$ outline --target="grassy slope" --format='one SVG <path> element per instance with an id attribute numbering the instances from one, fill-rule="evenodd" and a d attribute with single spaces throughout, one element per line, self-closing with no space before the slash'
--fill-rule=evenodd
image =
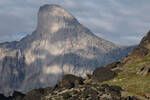
<path id="1" fill-rule="evenodd" d="M 131 60 L 130 63 L 126 63 L 123 67 L 123 71 L 119 73 L 117 77 L 115 79 L 105 82 L 105 83 L 121 86 L 123 89 L 132 94 L 140 95 L 144 95 L 146 93 L 150 93 L 150 75 L 145 76 L 137 75 L 136 73 L 138 69 L 139 71 L 139 67 L 140 69 L 143 65 L 147 65 L 149 64 L 150 66 L 150 55 L 149 55 L 145 57 L 141 59 L 142 58 L 137 59 L 137 58 Z"/>

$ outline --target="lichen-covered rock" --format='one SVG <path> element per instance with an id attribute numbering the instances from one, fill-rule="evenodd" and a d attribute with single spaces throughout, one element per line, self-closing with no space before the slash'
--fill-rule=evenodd
<path id="1" fill-rule="evenodd" d="M 55 99 L 68 100 L 106 100 L 104 99 L 109 100 L 121 100 L 122 96 L 121 98 L 121 91 L 123 90 L 119 90 L 118 87 L 115 86 L 103 85 L 94 84 L 92 85 L 93 84 L 89 85 L 84 85 L 86 84 L 83 85 L 80 87 L 68 89 L 63 89 L 62 91 L 62 88 L 59 92 L 59 90 L 55 91 L 48 95 L 43 98 L 43 100 Z M 116 89 L 114 88 L 116 87 Z"/>
<path id="2" fill-rule="evenodd" d="M 139 69 L 137 73 L 137 74 L 145 76 L 149 74 L 150 74 L 150 65 L 145 65 L 145 66 Z"/>

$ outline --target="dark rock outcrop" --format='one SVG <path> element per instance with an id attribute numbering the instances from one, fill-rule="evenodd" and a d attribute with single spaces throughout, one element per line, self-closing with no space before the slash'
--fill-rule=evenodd
<path id="1" fill-rule="evenodd" d="M 42 100 L 43 97 L 49 94 L 53 91 L 53 88 L 49 87 L 45 88 L 35 89 L 27 93 L 26 92 L 26 96 L 22 99 L 25 100 Z"/>
<path id="2" fill-rule="evenodd" d="M 12 97 L 9 97 L 13 100 L 23 100 L 23 99 L 25 96 L 26 95 L 20 92 L 14 91 Z"/>
<path id="3" fill-rule="evenodd" d="M 101 68 L 96 68 L 93 73 L 93 79 L 98 81 L 101 82 L 109 80 L 114 78 L 117 74 L 109 68 L 105 67 L 99 67 Z"/>
<path id="4" fill-rule="evenodd" d="M 10 100 L 10 98 L 8 97 L 6 97 L 2 94 L 0 94 L 0 100 Z"/>
<path id="5" fill-rule="evenodd" d="M 23 99 L 25 96 L 26 95 L 20 92 L 14 91 L 12 96 L 7 97 L 2 94 L 0 94 L 0 100 L 23 100 Z"/>
<path id="6" fill-rule="evenodd" d="M 61 88 L 70 88 L 68 89 L 72 88 L 80 86 L 78 85 L 83 85 L 83 83 L 84 79 L 80 77 L 75 76 L 70 74 L 66 75 L 65 74 L 60 82 L 59 81 L 58 87 Z"/>
<path id="7" fill-rule="evenodd" d="M 121 93 L 122 90 L 120 90 L 122 89 L 116 86 L 110 86 L 106 84 L 102 85 L 94 84 L 88 85 L 84 84 L 80 87 L 78 87 L 70 89 L 63 89 L 55 91 L 45 97 L 44 100 L 54 99 L 58 98 L 56 99 L 69 100 L 122 100 Z"/>

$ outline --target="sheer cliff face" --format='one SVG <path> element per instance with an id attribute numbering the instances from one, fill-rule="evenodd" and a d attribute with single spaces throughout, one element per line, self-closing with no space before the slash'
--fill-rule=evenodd
<path id="1" fill-rule="evenodd" d="M 14 89 L 18 89 L 23 91 L 27 91 L 30 89 L 48 86 L 54 86 L 59 79 L 60 79 L 63 74 L 73 74 L 84 77 L 87 73 L 91 73 L 95 67 L 97 67 L 119 59 L 123 56 L 119 54 L 119 58 L 115 57 L 118 51 L 116 52 L 117 46 L 110 42 L 96 36 L 92 32 L 82 25 L 70 14 L 66 10 L 61 7 L 57 5 L 45 5 L 40 8 L 38 15 L 38 24 L 36 30 L 30 35 L 29 35 L 18 42 L 4 43 L 0 45 L 0 79 L 2 79 L 0 83 L 0 92 L 7 92 Z"/>

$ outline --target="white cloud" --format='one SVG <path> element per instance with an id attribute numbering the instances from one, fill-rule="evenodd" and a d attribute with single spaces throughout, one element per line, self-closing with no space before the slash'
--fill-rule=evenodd
<path id="1" fill-rule="evenodd" d="M 149 20 L 150 12 L 150 5 L 149 7 L 150 1 L 148 0 L 138 0 L 134 1 L 128 0 L 96 0 L 61 0 L 63 1 L 57 0 L 38 0 L 40 1 L 34 0 L 12 0 L 14 1 L 6 0 L 1 0 L 0 5 L 0 36 L 1 34 L 0 40 L 6 40 L 7 41 L 6 37 L 10 35 L 12 35 L 21 32 L 31 33 L 34 29 L 36 26 L 36 17 L 38 9 L 41 5 L 49 3 L 49 4 L 54 3 L 62 5 L 64 7 L 76 17 L 81 23 L 85 25 L 96 34 L 116 43 L 121 43 L 129 45 L 130 44 L 134 44 L 138 43 L 142 36 L 144 36 L 147 31 L 149 30 L 150 26 L 150 18 Z M 129 37 L 127 38 L 120 38 L 119 40 L 119 37 Z M 140 35 L 141 37 L 138 36 Z M 131 37 L 133 38 L 128 38 Z"/>

